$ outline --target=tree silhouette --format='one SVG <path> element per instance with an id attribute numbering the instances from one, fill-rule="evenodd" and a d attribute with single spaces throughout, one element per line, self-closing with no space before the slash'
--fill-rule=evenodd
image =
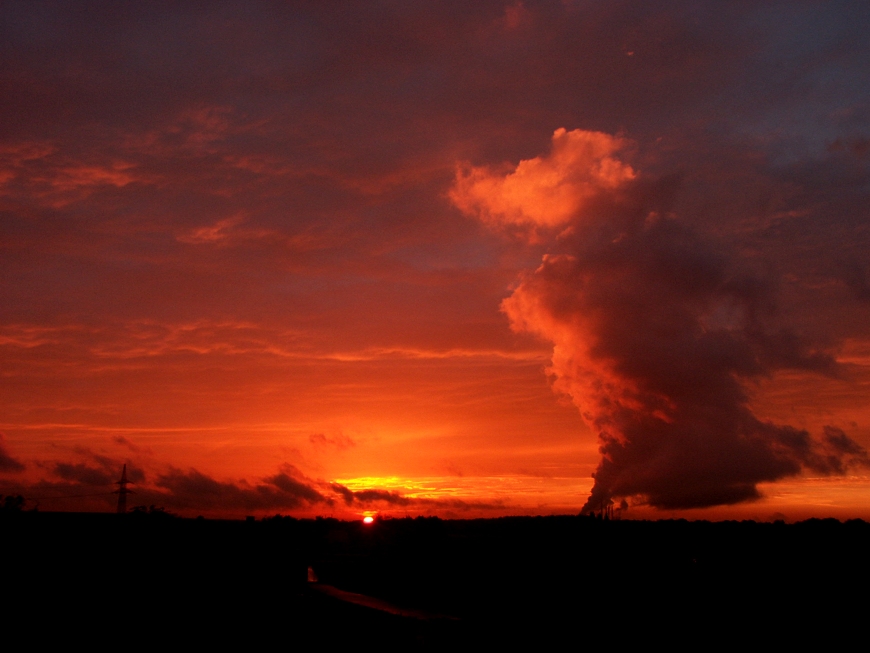
<path id="1" fill-rule="evenodd" d="M 20 495 L 8 495 L 4 497 L 0 494 L 0 511 L 5 512 L 21 512 L 25 503 L 24 497 Z"/>

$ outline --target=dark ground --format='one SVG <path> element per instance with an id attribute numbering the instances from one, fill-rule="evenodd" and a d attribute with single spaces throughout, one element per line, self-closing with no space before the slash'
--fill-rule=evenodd
<path id="1" fill-rule="evenodd" d="M 24 512 L 0 515 L 0 539 L 3 549 L 3 620 L 6 630 L 26 630 L 32 642 L 99 643 L 103 646 L 236 644 L 257 647 L 361 644 L 438 650 L 459 645 L 511 644 L 548 647 L 567 642 L 657 642 L 696 648 L 708 643 L 835 641 L 857 634 L 865 641 L 870 545 L 870 524 L 860 521 L 810 520 L 802 523 L 604 521 L 582 517 L 514 518 L 450 521 L 428 518 L 385 520 L 371 526 L 329 519 L 301 520 L 279 517 L 248 522 L 182 519 L 159 513 L 118 515 Z M 340 601 L 319 592 L 306 580 L 310 565 L 322 584 L 383 599 L 396 606 L 428 613 L 430 618 L 403 617 Z"/>

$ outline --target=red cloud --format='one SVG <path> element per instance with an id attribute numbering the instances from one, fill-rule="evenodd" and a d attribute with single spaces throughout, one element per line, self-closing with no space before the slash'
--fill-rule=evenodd
<path id="1" fill-rule="evenodd" d="M 589 200 L 602 190 L 611 190 L 619 187 L 636 176 L 632 168 L 613 156 L 628 144 L 624 140 L 604 133 L 560 128 L 553 133 L 550 155 L 521 161 L 514 170 L 505 175 L 486 167 L 467 167 L 458 171 L 450 197 L 461 210 L 473 214 L 490 223 L 527 224 L 552 227 L 564 224 L 574 218 Z"/>

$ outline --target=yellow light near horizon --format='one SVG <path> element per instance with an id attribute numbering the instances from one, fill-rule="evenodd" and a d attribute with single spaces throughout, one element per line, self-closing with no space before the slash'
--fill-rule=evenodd
<path id="1" fill-rule="evenodd" d="M 368 525 L 373 524 L 374 520 L 375 519 L 371 516 L 365 516 L 362 520 L 364 524 Z"/>

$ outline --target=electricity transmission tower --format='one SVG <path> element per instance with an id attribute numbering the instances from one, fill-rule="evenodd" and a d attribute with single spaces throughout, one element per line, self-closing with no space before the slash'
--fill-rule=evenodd
<path id="1" fill-rule="evenodd" d="M 118 494 L 117 514 L 122 514 L 126 513 L 126 498 L 127 494 L 135 493 L 126 487 L 130 483 L 127 479 L 126 474 L 126 464 L 124 464 L 121 479 L 115 483 L 119 485 L 119 489 L 113 492 L 114 493 Z"/>

